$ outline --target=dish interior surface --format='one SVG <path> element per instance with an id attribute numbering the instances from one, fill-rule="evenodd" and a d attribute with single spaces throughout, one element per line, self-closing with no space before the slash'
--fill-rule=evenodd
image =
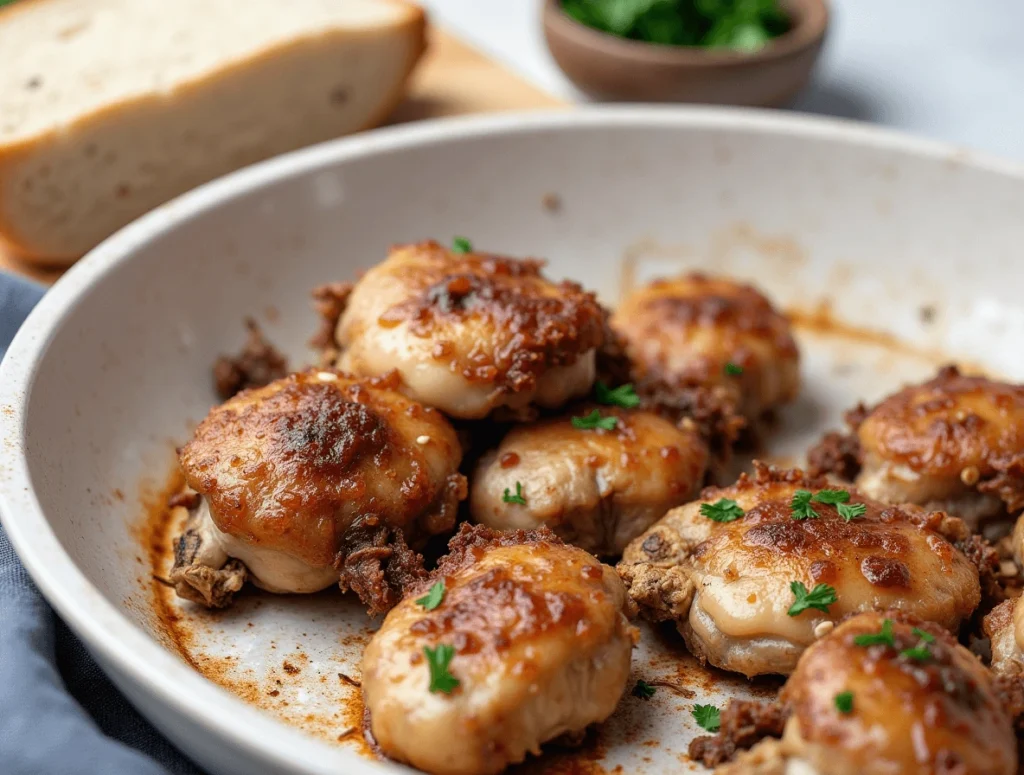
<path id="1" fill-rule="evenodd" d="M 4 365 L 3 428 L 20 461 L 0 465 L 5 523 L 38 583 L 138 705 L 195 758 L 214 771 L 376 772 L 360 730 L 359 659 L 373 626 L 355 602 L 333 591 L 303 598 L 248 592 L 228 611 L 210 613 L 184 602 L 152 578 L 166 573 L 168 538 L 151 523 L 174 472 L 174 451 L 216 401 L 209 372 L 216 355 L 239 349 L 249 315 L 296 365 L 313 360 L 306 343 L 317 326 L 308 291 L 323 282 L 350 280 L 383 257 L 390 243 L 465 235 L 479 250 L 548 258 L 550 275 L 577 279 L 612 306 L 630 288 L 654 277 L 696 268 L 752 280 L 793 317 L 803 356 L 801 397 L 782 412 L 765 458 L 791 464 L 854 403 L 879 397 L 951 360 L 1007 378 L 1024 379 L 1024 365 L 1012 348 L 1024 331 L 1024 308 L 1020 307 L 1019 216 L 1024 210 L 1024 177 L 947 149 L 834 123 L 730 111 L 630 110 L 444 124 L 374 135 L 311 149 L 240 173 L 161 208 L 97 250 L 47 297 Z M 634 660 L 634 677 L 662 686 L 648 702 L 626 694 L 613 717 L 577 752 L 557 750 L 522 767 L 522 772 L 654 772 L 702 769 L 685 758 L 687 743 L 701 731 L 689 712 L 695 703 L 724 704 L 727 695 L 768 696 L 780 685 L 772 680 L 751 683 L 698 667 L 675 633 L 646 627 Z M 330 745 L 330 750 L 258 721 L 227 694 L 212 692 L 195 701 L 196 671 L 273 717 Z M 113 640 L 130 631 L 138 648 L 126 655 Z M 272 757 L 286 739 L 297 746 L 291 759 Z"/>

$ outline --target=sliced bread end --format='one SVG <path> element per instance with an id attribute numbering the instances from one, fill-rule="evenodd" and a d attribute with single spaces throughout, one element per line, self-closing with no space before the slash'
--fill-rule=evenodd
<path id="1" fill-rule="evenodd" d="M 190 188 L 248 164 L 314 143 L 380 124 L 400 101 L 408 77 L 425 48 L 425 16 L 419 8 L 409 5 L 400 22 L 379 29 L 351 31 L 340 28 L 301 37 L 225 65 L 192 82 L 180 84 L 167 91 L 150 93 L 80 116 L 70 126 L 55 126 L 37 137 L 0 147 L 0 241 L 20 258 L 47 265 L 67 265 L 133 219 Z"/>

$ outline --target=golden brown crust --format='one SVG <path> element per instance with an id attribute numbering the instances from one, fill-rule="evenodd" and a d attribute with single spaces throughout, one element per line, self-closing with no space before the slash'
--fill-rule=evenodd
<path id="1" fill-rule="evenodd" d="M 628 343 L 627 349 L 638 382 L 655 382 L 670 386 L 718 386 L 728 392 L 738 410 L 750 420 L 795 397 L 799 385 L 798 362 L 800 357 L 787 320 L 753 286 L 695 273 L 653 282 L 625 298 L 611 322 Z"/>
<path id="2" fill-rule="evenodd" d="M 604 314 L 593 293 L 584 291 L 578 283 L 565 281 L 554 285 L 540 274 L 545 262 L 534 259 L 517 259 L 482 253 L 455 254 L 433 240 L 405 247 L 416 254 L 416 262 L 403 265 L 403 279 L 414 292 L 407 300 L 390 308 L 378 320 L 385 328 L 407 323 L 413 335 L 432 339 L 456 326 L 475 319 L 494 332 L 502 332 L 502 344 L 474 354 L 447 351 L 442 340 L 437 343 L 438 360 L 450 361 L 453 368 L 471 382 L 493 383 L 501 389 L 512 393 L 533 389 L 540 374 L 553 367 L 572 364 L 581 355 L 603 344 Z"/>
<path id="3" fill-rule="evenodd" d="M 599 556 L 618 556 L 629 542 L 661 517 L 666 511 L 693 498 L 704 483 L 709 460 L 708 450 L 692 423 L 678 426 L 656 412 L 587 403 L 575 406 L 569 413 L 510 429 L 497 448 L 486 454 L 474 469 L 469 505 L 473 520 L 497 529 L 548 527 L 566 541 Z M 575 427 L 570 418 L 585 417 L 596 411 L 602 418 L 616 421 L 612 429 Z M 520 492 L 523 502 L 511 502 L 504 497 L 506 492 Z"/>
<path id="4" fill-rule="evenodd" d="M 819 624 L 838 621 L 860 611 L 896 607 L 908 609 L 953 631 L 977 608 L 981 598 L 977 569 L 954 542 L 967 541 L 986 563 L 994 555 L 975 545 L 962 521 L 941 513 L 928 513 L 917 507 L 892 507 L 867 498 L 855 490 L 847 490 L 849 504 L 856 504 L 860 512 L 847 521 L 836 506 L 816 500 L 808 504 L 815 512 L 794 519 L 794 499 L 802 490 L 806 499 L 829 487 L 826 479 L 810 477 L 798 469 L 779 470 L 758 463 L 754 476 L 742 476 L 733 487 L 705 489 L 699 500 L 673 510 L 628 546 L 617 569 L 645 619 L 673 621 L 695 655 L 723 668 L 750 675 L 791 672 L 801 651 L 814 641 Z M 798 582 L 810 591 L 819 584 L 833 586 L 837 599 L 823 611 L 810 609 L 788 615 L 795 598 L 791 583 Z M 701 510 L 722 499 L 733 502 L 743 514 L 730 521 L 715 521 Z"/>
<path id="5" fill-rule="evenodd" d="M 865 492 L 888 503 L 913 502 L 931 509 L 946 509 L 968 520 L 975 528 L 986 520 L 1005 517 L 1024 508 L 1024 386 L 997 382 L 983 377 L 962 375 L 955 366 L 946 366 L 930 381 L 904 388 L 870 408 L 860 405 L 846 415 L 850 433 L 830 433 L 807 455 L 813 472 L 832 473 L 857 483 Z"/>
<path id="6" fill-rule="evenodd" d="M 858 428 L 861 440 L 882 458 L 904 464 L 916 472 L 945 476 L 958 476 L 966 465 L 976 465 L 983 479 L 995 470 L 994 462 L 1017 454 L 1024 446 L 1024 387 L 996 382 L 983 377 L 963 376 L 955 366 L 947 366 L 928 382 L 899 391 L 874 407 Z"/>
<path id="7" fill-rule="evenodd" d="M 460 525 L 458 532 L 449 541 L 447 554 L 442 557 L 428 579 L 409 590 L 409 596 L 425 591 L 437 581 L 456 574 L 460 571 L 473 565 L 478 561 L 492 548 L 506 546 L 532 546 L 536 545 L 555 546 L 565 545 L 563 541 L 548 528 L 543 527 L 532 530 L 515 530 L 501 531 L 465 522 Z"/>
<path id="8" fill-rule="evenodd" d="M 362 690 L 376 740 L 389 757 L 432 773 L 495 775 L 547 742 L 568 734 L 575 739 L 591 724 L 601 722 L 611 714 L 626 688 L 636 633 L 627 620 L 628 601 L 614 571 L 580 549 L 563 543 L 547 530 L 499 533 L 484 528 L 464 526 L 451 543 L 451 554 L 390 613 L 363 653 Z M 457 682 L 446 694 L 432 686 L 426 657 L 442 645 L 451 652 L 447 670 Z M 442 593 L 434 605 L 422 605 L 419 596 L 436 583 L 443 582 Z"/>
<path id="9" fill-rule="evenodd" d="M 897 610 L 880 613 L 865 613 L 848 620 L 807 650 L 779 697 L 792 711 L 783 742 L 787 749 L 823 772 L 926 772 L 1015 773 L 1016 747 L 1008 712 L 995 694 L 992 678 L 976 658 L 943 629 Z M 857 645 L 857 637 L 880 634 L 885 620 L 891 621 L 892 644 Z M 837 708 L 835 696 L 843 691 L 852 693 L 852 711 L 844 713 Z"/>
<path id="10" fill-rule="evenodd" d="M 466 492 L 463 478 L 455 472 L 462 452 L 453 428 L 438 412 L 421 406 L 386 388 L 382 382 L 353 380 L 337 372 L 311 371 L 292 375 L 263 388 L 245 391 L 211 412 L 179 455 L 187 483 L 206 498 L 217 529 L 263 549 L 278 550 L 318 568 L 344 564 L 350 529 L 361 535 L 369 530 L 371 545 L 378 545 L 380 531 L 403 530 L 409 540 L 450 529 L 455 521 L 455 502 Z"/>

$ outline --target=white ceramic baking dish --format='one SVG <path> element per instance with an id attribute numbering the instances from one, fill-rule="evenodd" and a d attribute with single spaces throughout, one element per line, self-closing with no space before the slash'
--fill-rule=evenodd
<path id="1" fill-rule="evenodd" d="M 613 305 L 624 289 L 653 275 L 696 266 L 753 279 L 795 316 L 804 356 L 804 395 L 783 414 L 771 454 L 792 460 L 856 398 L 872 399 L 952 358 L 1024 379 L 1021 238 L 1023 169 L 940 145 L 851 124 L 768 112 L 627 107 L 446 121 L 370 133 L 290 154 L 218 180 L 156 210 L 108 240 L 65 275 L 34 311 L 0 368 L 0 504 L 6 529 L 38 586 L 132 701 L 191 757 L 215 773 L 372 773 L 394 768 L 361 755 L 356 690 L 336 676 L 358 674 L 359 653 L 371 623 L 337 592 L 304 599 L 249 594 L 225 614 L 213 615 L 166 600 L 141 541 L 147 506 L 173 471 L 174 448 L 215 401 L 208 370 L 216 355 L 240 347 L 243 317 L 253 315 L 297 363 L 310 356 L 304 345 L 315 326 L 307 294 L 316 283 L 346 279 L 383 257 L 389 243 L 465 234 L 481 249 L 550 258 L 550 273 L 583 281 Z M 688 711 L 694 703 L 752 691 L 745 683 L 701 672 L 675 639 L 646 630 L 634 662 L 637 677 L 674 680 L 697 693 L 693 699 L 665 690 L 647 703 L 629 697 L 582 754 L 597 766 L 647 774 L 689 766 L 678 758 L 697 729 Z"/>

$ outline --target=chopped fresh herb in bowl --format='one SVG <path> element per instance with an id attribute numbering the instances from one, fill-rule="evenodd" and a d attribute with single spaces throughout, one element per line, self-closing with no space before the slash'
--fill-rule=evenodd
<path id="1" fill-rule="evenodd" d="M 772 39 L 786 32 L 790 26 L 788 18 L 781 8 L 778 0 L 562 0 L 563 9 L 569 16 L 590 27 L 621 37 L 655 44 L 729 49 L 744 52 L 753 52 L 762 48 Z"/>

